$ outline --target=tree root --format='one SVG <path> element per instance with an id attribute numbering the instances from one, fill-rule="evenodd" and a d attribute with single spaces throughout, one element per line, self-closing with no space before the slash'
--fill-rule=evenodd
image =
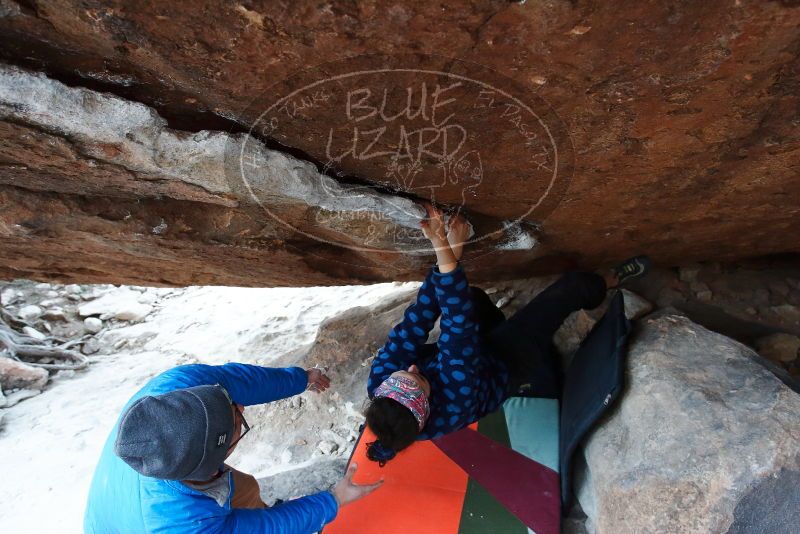
<path id="1" fill-rule="evenodd" d="M 4 347 L 10 357 L 28 365 L 44 368 L 50 370 L 78 370 L 85 369 L 88 365 L 88 361 L 84 355 L 69 349 L 84 342 L 89 336 L 85 336 L 77 340 L 67 341 L 51 336 L 41 340 L 23 334 L 15 330 L 9 323 L 17 325 L 30 326 L 28 323 L 12 316 L 0 309 L 0 346 Z M 65 360 L 65 363 L 43 363 L 36 361 L 29 361 L 30 359 L 37 360 L 47 359 L 58 360 Z"/>

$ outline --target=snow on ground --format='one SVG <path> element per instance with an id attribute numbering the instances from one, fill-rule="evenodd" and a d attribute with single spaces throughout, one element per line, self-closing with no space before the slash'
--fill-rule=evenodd
<path id="1" fill-rule="evenodd" d="M 6 532 L 73 533 L 82 531 L 82 518 L 91 477 L 102 446 L 123 405 L 149 378 L 176 365 L 196 362 L 218 364 L 235 361 L 267 365 L 275 357 L 313 341 L 318 327 L 323 320 L 351 307 L 369 305 L 385 297 L 408 290 L 414 284 L 381 284 L 370 286 L 289 289 L 285 288 L 259 289 L 218 287 L 199 287 L 176 289 L 106 287 L 94 291 L 100 297 L 83 306 L 94 306 L 90 311 L 108 318 L 109 327 L 98 335 L 101 348 L 87 371 L 58 375 L 42 394 L 5 410 L 0 432 L 0 467 L 5 483 L 0 486 L 0 524 Z M 122 309 L 145 310 L 148 305 L 153 310 L 142 323 L 131 324 L 113 320 L 114 314 Z"/>

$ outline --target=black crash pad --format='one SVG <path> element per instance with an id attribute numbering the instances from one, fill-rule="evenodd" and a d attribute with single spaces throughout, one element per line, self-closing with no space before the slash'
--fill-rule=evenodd
<path id="1" fill-rule="evenodd" d="M 560 419 L 559 453 L 562 501 L 562 512 L 567 513 L 571 500 L 572 455 L 580 442 L 593 427 L 598 420 L 611 406 L 622 390 L 624 379 L 624 366 L 628 338 L 631 328 L 630 322 L 625 316 L 622 292 L 617 291 L 604 316 L 595 326 L 577 350 L 564 377 Z"/>

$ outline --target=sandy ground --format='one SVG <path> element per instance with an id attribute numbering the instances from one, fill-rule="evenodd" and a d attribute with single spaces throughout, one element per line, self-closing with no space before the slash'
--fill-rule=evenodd
<path id="1" fill-rule="evenodd" d="M 382 284 L 370 286 L 291 289 L 256 289 L 213 287 L 200 287 L 180 289 L 104 288 L 97 292 L 109 310 L 133 300 L 150 304 L 154 309 L 142 323 L 112 322 L 97 336 L 101 347 L 88 371 L 58 375 L 42 394 L 5 410 L 0 433 L 0 467 L 6 481 L 0 488 L 0 524 L 5 532 L 80 533 L 87 492 L 99 452 L 123 405 L 149 378 L 176 365 L 196 362 L 217 364 L 234 361 L 267 365 L 277 356 L 312 342 L 319 325 L 323 320 L 351 307 L 371 304 L 387 296 L 416 287 L 412 284 Z M 280 471 L 281 466 L 267 466 L 259 459 L 243 456 L 237 461 L 266 471 Z"/>

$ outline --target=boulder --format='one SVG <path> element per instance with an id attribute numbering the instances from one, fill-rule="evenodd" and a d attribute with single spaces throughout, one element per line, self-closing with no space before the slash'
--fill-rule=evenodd
<path id="1" fill-rule="evenodd" d="M 94 334 L 100 332 L 103 327 L 103 321 L 96 317 L 88 317 L 84 319 L 84 326 L 87 331 Z"/>
<path id="2" fill-rule="evenodd" d="M 325 455 L 330 455 L 337 451 L 339 448 L 338 444 L 332 441 L 327 441 L 323 440 L 317 446 L 321 453 Z"/>
<path id="3" fill-rule="evenodd" d="M 631 341 L 627 363 L 626 390 L 617 405 L 588 438 L 582 451 L 583 469 L 579 469 L 575 491 L 586 515 L 588 532 L 621 534 L 648 532 L 800 532 L 800 517 L 797 513 L 800 491 L 797 481 L 800 474 L 800 397 L 755 361 L 759 358 L 751 349 L 691 322 L 688 318 L 667 312 L 645 318 Z"/>
<path id="4" fill-rule="evenodd" d="M 7 306 L 13 304 L 22 298 L 22 293 L 17 290 L 13 288 L 5 288 L 0 293 L 0 305 Z"/>
<path id="5" fill-rule="evenodd" d="M 697 277 L 701 269 L 701 266 L 696 265 L 684 266 L 679 268 L 679 280 L 689 283 L 693 283 L 697 281 Z"/>
<path id="6" fill-rule="evenodd" d="M 608 307 L 613 292 L 609 291 L 607 297 L 601 305 L 593 310 L 580 310 L 571 314 L 564 322 L 554 336 L 554 343 L 559 353 L 566 358 L 565 366 L 569 358 L 577 349 L 582 341 L 605 312 Z M 652 311 L 654 305 L 629 289 L 620 288 L 623 294 L 626 317 L 631 320 L 639 319 Z"/>
<path id="7" fill-rule="evenodd" d="M 81 352 L 85 355 L 89 355 L 96 354 L 100 349 L 100 344 L 96 337 L 92 337 L 85 342 L 82 347 Z"/>
<path id="8" fill-rule="evenodd" d="M 42 308 L 36 305 L 31 304 L 22 307 L 18 311 L 17 315 L 22 319 L 26 321 L 34 320 L 40 317 L 43 312 Z"/>
<path id="9" fill-rule="evenodd" d="M 800 352 L 800 337 L 784 333 L 775 333 L 757 340 L 755 344 L 760 355 L 772 361 L 782 363 L 788 363 L 797 359 Z"/>
<path id="10" fill-rule="evenodd" d="M 653 309 L 653 304 L 649 302 L 649 301 L 630 290 L 624 288 L 620 289 L 623 294 L 625 313 L 626 317 L 630 320 L 638 319 L 650 313 Z"/>
<path id="11" fill-rule="evenodd" d="M 26 326 L 22 329 L 22 333 L 34 339 L 39 341 L 43 340 L 47 338 L 46 334 L 39 331 L 32 327 Z"/>
<path id="12" fill-rule="evenodd" d="M 64 291 L 68 294 L 80 294 L 82 290 L 81 286 L 77 284 L 71 284 L 64 286 Z"/>
<path id="13" fill-rule="evenodd" d="M 273 505 L 277 499 L 288 500 L 317 492 L 330 490 L 332 484 L 340 479 L 346 468 L 347 457 L 325 456 L 311 465 L 301 464 L 286 470 L 271 474 L 259 481 L 261 488 L 261 498 L 267 505 Z"/>
<path id="14" fill-rule="evenodd" d="M 27 389 L 40 390 L 44 388 L 48 380 L 49 374 L 45 369 L 31 366 L 13 359 L 6 357 L 0 357 L 0 387 L 6 391 L 14 389 Z"/>
<path id="15" fill-rule="evenodd" d="M 771 307 L 771 311 L 778 315 L 794 327 L 800 326 L 800 307 L 795 305 L 786 303 Z"/>
<path id="16" fill-rule="evenodd" d="M 8 394 L 6 398 L 7 402 L 6 407 L 9 408 L 14 406 L 20 402 L 27 399 L 37 396 L 42 393 L 40 389 L 20 389 Z"/>
<path id="17" fill-rule="evenodd" d="M 580 310 L 569 315 L 562 325 L 556 332 L 553 339 L 554 344 L 561 355 L 565 357 L 570 357 L 577 349 L 582 341 L 591 330 L 599 319 L 602 314 L 598 315 L 586 310 Z M 566 368 L 566 361 L 564 365 Z"/>
<path id="18" fill-rule="evenodd" d="M 137 322 L 142 320 L 152 312 L 153 308 L 149 301 L 149 297 L 144 296 L 139 292 L 127 287 L 120 287 L 105 294 L 99 298 L 80 306 L 77 311 L 82 317 L 97 316 L 101 319 L 112 318 L 123 321 Z"/>
<path id="19" fill-rule="evenodd" d="M 62 307 L 52 307 L 54 308 L 46 309 L 42 316 L 46 319 L 57 321 L 66 321 L 66 313 Z"/>
<path id="20" fill-rule="evenodd" d="M 693 293 L 698 300 L 702 302 L 710 302 L 713 298 L 713 294 L 708 285 L 702 282 L 694 282 L 690 284 L 690 288 Z"/>
<path id="21" fill-rule="evenodd" d="M 114 318 L 121 321 L 138 322 L 142 320 L 146 317 L 153 311 L 153 307 L 149 304 L 137 303 L 129 303 L 124 308 L 117 310 L 114 314 Z"/>

